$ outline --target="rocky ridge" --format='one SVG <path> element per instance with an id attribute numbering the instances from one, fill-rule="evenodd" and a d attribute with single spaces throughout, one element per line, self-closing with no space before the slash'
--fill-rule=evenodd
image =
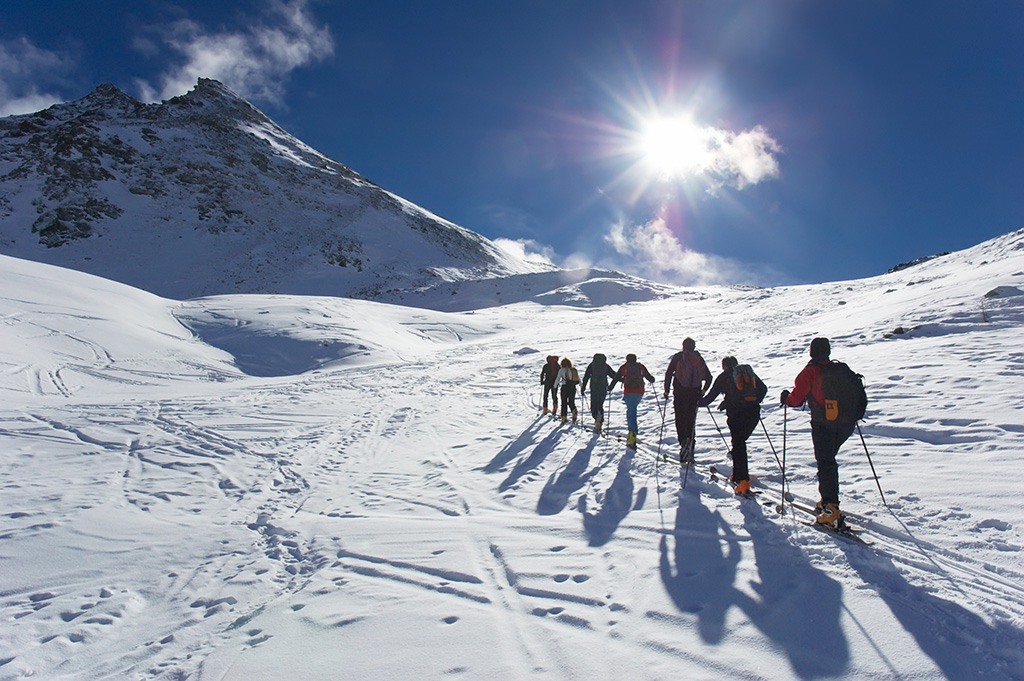
<path id="1" fill-rule="evenodd" d="M 437 284 L 552 271 L 549 266 L 516 259 L 482 236 L 443 219 L 387 191 L 293 137 L 249 103 L 215 80 L 201 79 L 192 91 L 158 104 L 141 103 L 110 84 L 101 85 L 86 97 L 31 114 L 0 119 L 0 253 L 88 271 L 169 297 L 185 298 L 222 293 L 279 293 L 331 295 L 393 300 L 406 290 L 422 291 Z"/>

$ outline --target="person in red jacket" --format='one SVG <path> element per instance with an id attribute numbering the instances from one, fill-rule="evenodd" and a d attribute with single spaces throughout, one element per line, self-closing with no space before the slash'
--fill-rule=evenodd
<path id="1" fill-rule="evenodd" d="M 695 422 L 699 399 L 707 392 L 713 381 L 713 376 L 700 354 L 695 348 L 696 344 L 694 340 L 688 337 L 682 342 L 682 351 L 673 356 L 666 371 L 664 382 L 664 397 L 667 403 L 670 385 L 673 389 L 674 399 L 673 403 L 678 441 L 680 448 L 680 461 L 685 464 L 692 463 L 693 457 Z"/>
<path id="2" fill-rule="evenodd" d="M 856 423 L 830 422 L 825 418 L 825 400 L 821 377 L 822 367 L 830 364 L 830 343 L 827 338 L 819 337 L 813 339 L 810 345 L 811 360 L 795 379 L 793 390 L 783 390 L 780 397 L 780 404 L 795 407 L 808 403 L 811 410 L 811 432 L 817 471 L 820 500 L 817 505 L 819 510 L 816 522 L 840 528 L 845 524 L 839 506 L 839 478 L 836 457 L 840 448 L 855 430 Z"/>
<path id="3" fill-rule="evenodd" d="M 624 401 L 626 405 L 628 434 L 627 439 L 627 446 L 635 449 L 638 435 L 638 418 L 637 414 L 638 406 L 645 391 L 644 380 L 653 384 L 655 380 L 644 365 L 638 362 L 635 354 L 627 354 L 626 363 L 620 366 L 612 383 L 613 388 L 616 381 L 623 383 Z"/>

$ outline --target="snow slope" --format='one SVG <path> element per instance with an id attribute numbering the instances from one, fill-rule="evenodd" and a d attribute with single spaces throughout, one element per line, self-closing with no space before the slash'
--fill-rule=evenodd
<path id="1" fill-rule="evenodd" d="M 698 288 L 623 304 L 597 285 L 586 291 L 592 306 L 548 305 L 541 299 L 467 312 L 441 312 L 366 301 L 318 297 L 233 295 L 176 302 L 73 271 L 1 256 L 0 362 L 0 679 L 260 679 L 465 678 L 1024 679 L 1024 527 L 1017 517 L 1017 469 L 1024 446 L 1024 331 L 1024 230 L 873 279 L 777 289 Z M 676 448 L 671 420 L 662 432 L 661 397 L 649 392 L 640 408 L 642 447 L 633 455 L 613 437 L 598 438 L 540 415 L 538 376 L 544 354 L 569 355 L 582 367 L 595 351 L 617 364 L 632 351 L 659 377 L 684 336 L 692 335 L 713 368 L 726 352 L 752 364 L 776 396 L 803 366 L 811 337 L 831 337 L 835 356 L 865 374 L 871 403 L 862 430 L 889 507 L 884 505 L 859 440 L 850 440 L 839 454 L 844 506 L 869 532 L 870 548 L 830 536 L 774 511 L 783 479 L 764 432 L 751 438 L 751 471 L 767 505 L 738 499 L 708 476 L 708 464 L 727 465 L 724 446 L 707 411 L 698 416 L 698 466 L 688 473 L 658 461 L 656 452 Z M 767 405 L 762 420 L 780 457 L 785 431 L 787 478 L 797 501 L 812 501 L 816 490 L 806 414 Z M 613 434 L 623 432 L 623 406 L 616 390 L 608 418 Z"/>

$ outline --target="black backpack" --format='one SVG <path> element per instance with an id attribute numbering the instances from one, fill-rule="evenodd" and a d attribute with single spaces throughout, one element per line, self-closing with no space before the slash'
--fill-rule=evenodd
<path id="1" fill-rule="evenodd" d="M 866 411 L 867 399 L 862 375 L 856 373 L 845 363 L 833 361 L 828 364 L 821 365 L 821 385 L 825 403 L 820 406 L 822 419 L 829 423 L 844 424 L 855 423 L 864 417 Z"/>
<path id="2" fill-rule="evenodd" d="M 757 404 L 760 398 L 756 374 L 749 365 L 744 364 L 734 367 L 731 376 L 732 380 L 728 383 L 731 400 L 737 404 Z"/>

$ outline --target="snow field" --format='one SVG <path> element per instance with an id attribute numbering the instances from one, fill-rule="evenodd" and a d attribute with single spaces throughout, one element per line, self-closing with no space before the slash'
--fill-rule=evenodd
<path id="1" fill-rule="evenodd" d="M 1024 259 L 1019 233 L 874 280 L 777 289 L 688 288 L 663 299 L 604 306 L 593 288 L 590 308 L 525 303 L 455 314 L 351 300 L 273 296 L 226 296 L 177 303 L 65 270 L 4 258 L 0 334 L 8 351 L 0 366 L 0 519 L 0 678 L 551 678 L 1024 678 L 1024 532 L 1009 508 L 1024 431 L 1019 397 Z M 724 446 L 707 411 L 698 415 L 698 467 L 688 472 L 658 461 L 656 452 L 677 448 L 670 407 L 663 432 L 660 395 L 646 394 L 640 409 L 642 447 L 632 454 L 614 436 L 625 431 L 620 391 L 609 402 L 611 435 L 603 439 L 540 414 L 539 370 L 546 354 L 570 355 L 582 371 L 595 351 L 606 353 L 613 368 L 634 351 L 658 379 L 685 335 L 693 336 L 713 371 L 725 353 L 751 364 L 770 387 L 762 419 L 781 457 L 782 411 L 772 405 L 806 361 L 807 344 L 816 334 L 832 337 L 834 355 L 865 375 L 871 403 L 862 428 L 891 511 L 885 509 L 856 435 L 839 453 L 844 507 L 875 543 L 870 548 L 846 542 L 774 513 L 783 479 L 762 430 L 750 438 L 751 471 L 763 502 L 740 500 L 707 476 L 708 464 L 729 468 Z M 797 501 L 813 503 L 816 487 L 806 413 L 790 409 L 786 430 L 786 476 Z"/>

